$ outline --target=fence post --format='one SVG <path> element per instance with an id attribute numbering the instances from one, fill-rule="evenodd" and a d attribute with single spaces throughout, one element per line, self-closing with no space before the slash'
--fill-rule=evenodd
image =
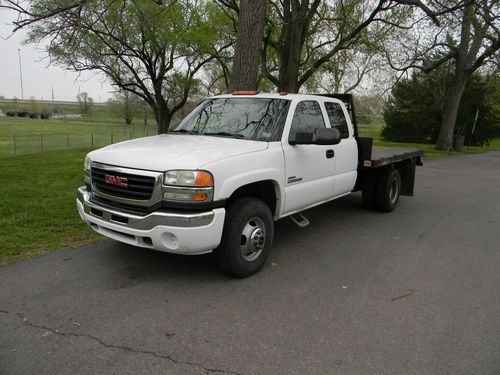
<path id="1" fill-rule="evenodd" d="M 69 134 L 67 134 L 67 149 L 69 149 Z"/>
<path id="2" fill-rule="evenodd" d="M 14 153 L 15 157 L 17 155 L 16 140 L 16 136 L 14 133 L 13 137 L 13 141 Z"/>
<path id="3" fill-rule="evenodd" d="M 91 149 L 95 148 L 94 147 L 94 140 L 93 133 L 91 133 Z"/>

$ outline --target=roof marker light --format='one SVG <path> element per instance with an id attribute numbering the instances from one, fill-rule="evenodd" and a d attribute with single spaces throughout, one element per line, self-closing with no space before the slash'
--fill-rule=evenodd
<path id="1" fill-rule="evenodd" d="M 257 91 L 244 90 L 240 90 L 238 91 L 233 91 L 232 95 L 256 95 L 257 93 Z"/>

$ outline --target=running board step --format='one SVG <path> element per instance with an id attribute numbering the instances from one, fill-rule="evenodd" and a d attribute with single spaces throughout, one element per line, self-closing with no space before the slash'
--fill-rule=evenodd
<path id="1" fill-rule="evenodd" d="M 291 220 L 298 226 L 302 228 L 303 228 L 307 227 L 310 223 L 310 221 L 301 213 L 297 213 L 295 214 L 290 216 Z"/>

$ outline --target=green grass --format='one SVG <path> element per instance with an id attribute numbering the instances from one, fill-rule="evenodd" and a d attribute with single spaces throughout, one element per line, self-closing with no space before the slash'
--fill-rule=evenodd
<path id="1" fill-rule="evenodd" d="M 14 155 L 14 150 L 17 155 L 62 149 L 87 148 L 96 148 L 125 140 L 156 134 L 157 129 L 156 125 L 124 125 L 120 119 L 111 116 L 101 117 L 88 117 L 79 119 L 65 120 L 53 119 L 47 120 L 7 117 L 0 117 L 0 157 Z"/>
<path id="2" fill-rule="evenodd" d="M 0 160 L 0 225 L 0 264 L 5 264 L 9 262 L 52 251 L 63 248 L 72 247 L 98 240 L 98 235 L 83 223 L 78 214 L 75 201 L 77 187 L 83 185 L 83 161 L 88 150 L 74 150 L 58 151 L 4 158 Z"/>

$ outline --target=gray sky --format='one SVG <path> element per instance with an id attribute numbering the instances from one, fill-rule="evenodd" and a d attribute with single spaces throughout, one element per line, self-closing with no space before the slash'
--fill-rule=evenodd
<path id="1" fill-rule="evenodd" d="M 51 100 L 53 87 L 55 100 L 75 100 L 79 90 L 88 92 L 95 101 L 105 101 L 112 96 L 112 87 L 104 80 L 102 75 L 96 75 L 89 73 L 84 73 L 79 78 L 77 74 L 56 66 L 48 66 L 48 59 L 43 59 L 45 55 L 42 51 L 43 45 L 21 45 L 26 33 L 22 30 L 11 36 L 12 26 L 7 25 L 14 17 L 14 13 L 1 9 L 0 14 L 0 95 L 9 98 L 16 97 L 21 99 L 21 90 L 18 53 L 17 49 L 20 48 L 23 80 L 24 98 L 27 99 L 33 96 L 39 99 Z"/>

